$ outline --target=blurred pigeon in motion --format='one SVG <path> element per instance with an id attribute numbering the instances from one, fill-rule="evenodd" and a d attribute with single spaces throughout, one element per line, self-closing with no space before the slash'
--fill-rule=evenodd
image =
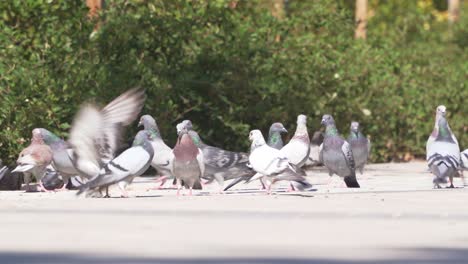
<path id="1" fill-rule="evenodd" d="M 362 176 L 365 164 L 367 163 L 370 152 L 371 143 L 369 139 L 362 134 L 360 130 L 359 123 L 354 121 L 350 125 L 350 133 L 347 141 L 350 145 L 355 163 L 356 170 L 360 170 L 359 171 Z"/>
<path id="2" fill-rule="evenodd" d="M 82 106 L 74 119 L 70 133 L 70 139 L 68 143 L 51 132 L 45 129 L 40 128 L 40 133 L 45 143 L 51 147 L 53 155 L 53 166 L 62 177 L 64 182 L 64 187 L 66 187 L 71 176 L 78 175 L 85 179 L 90 179 L 95 177 L 100 171 L 101 167 L 113 158 L 120 144 L 123 127 L 128 125 L 135 120 L 142 108 L 145 98 L 144 90 L 135 88 L 122 94 L 100 110 L 95 105 L 89 104 Z"/>
<path id="3" fill-rule="evenodd" d="M 257 173 L 251 180 L 263 177 L 264 178 L 271 183 L 268 186 L 268 193 L 271 193 L 271 187 L 275 182 L 283 180 L 290 181 L 297 190 L 306 190 L 312 187 L 303 176 L 297 173 L 293 165 L 289 160 L 282 152 L 267 145 L 262 134 L 259 130 L 252 130 L 249 135 L 249 139 L 252 141 L 249 159 L 250 164 Z"/>
<path id="4" fill-rule="evenodd" d="M 192 189 L 201 189 L 201 178 L 204 174 L 205 167 L 202 152 L 196 145 L 189 134 L 186 125 L 185 127 L 182 123 L 177 125 L 178 139 L 173 151 L 174 157 L 172 163 L 173 164 L 172 173 L 176 178 L 178 182 L 178 188 L 177 195 L 180 195 L 180 189 L 184 186 L 189 189 L 189 195 L 192 195 Z"/>
<path id="5" fill-rule="evenodd" d="M 269 130 L 268 142 L 266 143 L 271 147 L 279 150 L 284 146 L 281 133 L 286 133 L 288 132 L 284 127 L 282 123 L 277 122 L 272 124 Z"/>
<path id="6" fill-rule="evenodd" d="M 155 154 L 152 161 L 151 166 L 156 169 L 158 173 L 161 177 L 157 180 L 162 182 L 157 188 L 161 188 L 163 186 L 167 179 L 173 177 L 171 172 L 173 156 L 172 149 L 165 144 L 161 136 L 159 129 L 155 120 L 152 116 L 148 115 L 143 115 L 140 119 L 138 126 L 143 126 L 145 130 L 149 132 L 151 136 L 151 143 L 153 147 Z"/>
<path id="7" fill-rule="evenodd" d="M 324 137 L 322 132 L 320 131 L 315 131 L 312 137 L 310 145 L 310 150 L 309 157 L 305 164 L 307 166 L 317 166 L 323 163 L 320 160 L 319 154 L 320 150 L 320 146 L 323 142 Z"/>
<path id="8" fill-rule="evenodd" d="M 17 167 L 11 172 L 22 172 L 24 175 L 24 180 L 26 184 L 26 192 L 31 190 L 29 185 L 31 180 L 31 175 L 35 177 L 38 188 L 38 191 L 48 191 L 42 184 L 41 180 L 45 174 L 47 166 L 51 163 L 52 159 L 52 152 L 49 146 L 46 145 L 43 140 L 39 129 L 33 129 L 31 141 L 30 145 L 21 151 L 17 160 Z"/>
<path id="9" fill-rule="evenodd" d="M 349 143 L 344 140 L 339 134 L 335 125 L 335 121 L 331 115 L 326 114 L 322 118 L 321 124 L 326 126 L 325 134 L 323 144 L 321 145 L 320 156 L 325 166 L 329 171 L 330 177 L 334 174 L 344 178 L 344 182 L 348 188 L 359 188 L 360 186 L 356 178 L 355 171 L 355 164 L 352 151 Z"/>
<path id="10" fill-rule="evenodd" d="M 8 166 L 1 166 L 3 165 L 0 159 L 0 190 L 20 190 L 23 180 L 22 173 L 18 172 L 10 172 Z"/>
<path id="11" fill-rule="evenodd" d="M 84 192 L 93 193 L 91 192 L 98 191 L 102 196 L 102 191 L 111 185 L 122 182 L 130 183 L 134 177 L 139 176 L 147 170 L 151 164 L 154 154 L 153 148 L 150 139 L 151 136 L 147 130 L 140 130 L 137 134 L 131 147 L 104 165 L 104 167 L 100 170 L 98 175 L 89 181 L 82 185 L 77 193 L 78 196 Z M 125 190 L 124 185 L 118 184 L 122 192 L 122 197 L 128 197 L 127 191 Z"/>
<path id="12" fill-rule="evenodd" d="M 307 129 L 307 117 L 302 114 L 297 116 L 297 127 L 294 135 L 292 138 L 280 151 L 283 155 L 289 159 L 289 161 L 298 167 L 302 167 L 308 159 L 310 150 L 310 141 Z"/>
<path id="13" fill-rule="evenodd" d="M 192 124 L 190 120 L 184 120 L 179 127 L 183 127 L 187 130 L 195 145 L 202 150 L 205 167 L 205 173 L 201 176 L 209 181 L 210 181 L 214 178 L 223 190 L 225 180 L 236 179 L 249 178 L 255 174 L 253 170 L 247 166 L 248 162 L 248 153 L 233 152 L 207 145 L 203 142 L 197 132 L 193 130 Z"/>
<path id="14" fill-rule="evenodd" d="M 452 132 L 446 119 L 446 110 L 445 106 L 438 106 L 436 114 L 436 120 L 437 122 L 433 132 L 429 138 L 427 144 L 427 153 L 426 157 L 430 171 L 435 175 L 433 180 L 434 188 L 441 188 L 440 184 L 446 184 L 448 177 L 450 182 L 449 188 L 453 188 L 453 177 L 457 175 L 460 168 L 460 151 L 457 139 Z"/>

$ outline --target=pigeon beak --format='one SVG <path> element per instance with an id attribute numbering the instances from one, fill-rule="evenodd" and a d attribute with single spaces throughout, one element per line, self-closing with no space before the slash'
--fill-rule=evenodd
<path id="1" fill-rule="evenodd" d="M 325 125 L 326 120 L 324 119 L 322 119 L 321 122 L 322 125 Z"/>
<path id="2" fill-rule="evenodd" d="M 138 128 L 139 127 L 143 126 L 143 122 L 140 120 L 138 124 Z"/>
<path id="3" fill-rule="evenodd" d="M 283 127 L 281 130 L 281 132 L 286 133 L 288 133 L 288 131 Z"/>

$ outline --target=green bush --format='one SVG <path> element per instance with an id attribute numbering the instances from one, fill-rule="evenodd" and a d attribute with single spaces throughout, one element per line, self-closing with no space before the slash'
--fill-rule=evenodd
<path id="1" fill-rule="evenodd" d="M 424 156 L 426 139 L 432 128 L 435 106 L 446 103 L 450 114 L 450 123 L 462 146 L 467 146 L 466 108 L 461 104 L 468 95 L 467 83 L 466 18 L 448 34 L 445 21 L 438 21 L 415 5 L 410 5 L 408 18 L 392 20 L 388 13 L 392 8 L 391 3 L 379 4 L 376 15 L 369 20 L 369 38 L 366 42 L 353 40 L 354 21 L 353 11 L 345 1 L 289 1 L 284 19 L 272 17 L 264 2 L 240 1 L 235 9 L 229 9 L 227 1 L 109 1 L 100 20 L 104 21 L 96 34 L 91 34 L 96 22 L 88 19 L 83 1 L 17 1 L 0 4 L 0 58 L 0 94 L 2 101 L 0 112 L 0 136 L 1 158 L 12 161 L 27 142 L 33 127 L 45 127 L 65 137 L 74 114 L 81 103 L 92 98 L 101 103 L 107 102 L 128 88 L 138 86 L 146 88 L 148 97 L 143 111 L 156 117 L 165 138 L 170 145 L 175 141 L 175 124 L 184 119 L 191 119 L 206 142 L 232 150 L 248 150 L 248 131 L 257 127 L 265 131 L 273 121 L 282 121 L 292 133 L 298 113 L 309 115 L 309 130 L 320 129 L 320 118 L 325 113 L 333 113 L 342 133 L 347 134 L 350 120 L 362 121 L 365 133 L 373 137 L 373 161 L 401 160 L 408 153 L 420 157 Z M 129 138 L 137 130 L 133 126 L 128 133 Z"/>

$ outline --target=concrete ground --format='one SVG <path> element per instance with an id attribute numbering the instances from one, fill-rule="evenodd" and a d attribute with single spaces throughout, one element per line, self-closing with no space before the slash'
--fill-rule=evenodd
<path id="1" fill-rule="evenodd" d="M 217 187 L 215 183 L 206 190 L 191 197 L 185 196 L 177 197 L 175 190 L 146 191 L 154 184 L 151 178 L 138 178 L 129 191 L 133 198 L 99 199 L 76 197 L 74 191 L 51 193 L 0 192 L 0 263 L 201 263 L 337 263 L 468 263 L 468 190 L 462 188 L 461 179 L 456 179 L 455 184 L 461 188 L 432 190 L 432 176 L 427 172 L 425 162 L 415 162 L 405 164 L 370 164 L 364 175 L 359 178 L 362 188 L 354 190 L 339 187 L 341 181 L 337 178 L 331 185 L 326 185 L 329 176 L 321 169 L 315 169 L 308 172 L 310 181 L 318 190 L 304 193 L 286 193 L 284 183 L 274 195 L 267 195 L 257 189 L 257 184 L 241 185 L 226 194 L 216 194 Z"/>

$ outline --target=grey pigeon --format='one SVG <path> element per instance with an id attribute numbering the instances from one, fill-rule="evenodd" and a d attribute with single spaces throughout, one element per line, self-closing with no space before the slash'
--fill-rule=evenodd
<path id="1" fill-rule="evenodd" d="M 89 181 L 82 185 L 77 193 L 77 195 L 87 192 L 99 191 L 102 196 L 102 190 L 106 189 L 111 185 L 121 182 L 126 182 L 128 183 L 132 181 L 134 177 L 139 176 L 147 170 L 151 164 L 154 153 L 150 140 L 150 134 L 144 130 L 140 130 L 137 134 L 133 142 L 132 146 L 110 161 L 100 170 L 98 175 Z M 123 185 L 118 184 L 122 192 L 122 197 L 129 197 Z"/>
<path id="2" fill-rule="evenodd" d="M 467 170 L 468 170 L 468 149 L 466 149 L 460 154 L 461 156 L 461 176 L 464 182 L 464 185 L 466 185 L 464 178 L 463 172 Z"/>
<path id="3" fill-rule="evenodd" d="M 426 153 L 430 152 L 429 151 L 429 146 L 436 140 L 438 133 L 439 125 L 438 127 L 438 122 L 441 117 L 446 115 L 446 107 L 443 105 L 439 105 L 436 109 L 436 115 L 435 122 L 433 130 L 428 139 L 426 143 Z"/>
<path id="4" fill-rule="evenodd" d="M 362 175 L 364 167 L 368 160 L 371 145 L 370 140 L 361 133 L 359 123 L 354 121 L 350 124 L 350 133 L 347 140 L 350 145 L 352 150 L 356 168 Z"/>
<path id="5" fill-rule="evenodd" d="M 41 136 L 39 129 L 33 129 L 32 133 L 32 137 L 30 145 L 21 151 L 17 160 L 17 167 L 11 172 L 22 172 L 24 175 L 24 180 L 26 184 L 26 191 L 30 191 L 30 187 L 29 184 L 31 180 L 31 175 L 35 177 L 38 188 L 39 186 L 39 191 L 47 191 L 42 184 L 41 178 L 46 174 L 46 169 L 52 161 L 52 152 L 49 146 L 45 144 Z"/>
<path id="6" fill-rule="evenodd" d="M 87 104 L 81 107 L 74 119 L 70 133 L 70 141 L 66 142 L 46 129 L 40 129 L 41 135 L 45 143 L 52 149 L 53 157 L 53 165 L 56 170 L 63 178 L 65 188 L 71 176 L 79 175 L 85 179 L 90 179 L 95 177 L 100 171 L 103 165 L 112 160 L 120 144 L 123 127 L 128 125 L 136 119 L 143 105 L 145 99 L 144 90 L 135 88 L 124 93 L 99 110 L 95 105 Z"/>
<path id="7" fill-rule="evenodd" d="M 180 195 L 180 191 L 183 185 L 184 186 L 189 189 L 189 195 L 192 195 L 192 189 L 201 189 L 201 178 L 204 174 L 205 167 L 203 159 L 203 153 L 196 145 L 189 134 L 187 128 L 180 124 L 177 126 L 178 134 L 178 139 L 173 151 L 174 157 L 172 163 L 173 164 L 172 173 L 176 178 L 178 182 L 178 188 L 177 195 Z"/>
<path id="8" fill-rule="evenodd" d="M 171 172 L 173 156 L 172 149 L 164 143 L 160 132 L 155 120 L 152 116 L 148 115 L 143 115 L 140 119 L 139 126 L 143 126 L 145 130 L 149 132 L 151 136 L 151 143 L 155 152 L 151 166 L 156 169 L 160 176 L 159 180 L 162 182 L 159 187 L 163 186 L 167 178 L 172 178 L 173 176 Z"/>
<path id="9" fill-rule="evenodd" d="M 205 167 L 205 171 L 203 178 L 211 181 L 214 177 L 222 189 L 224 186 L 224 181 L 232 179 L 250 177 L 256 173 L 252 169 L 248 167 L 248 153 L 234 152 L 225 150 L 205 144 L 201 139 L 197 132 L 193 130 L 193 126 L 190 120 L 184 120 L 180 125 L 180 127 L 185 127 L 196 146 L 202 150 Z"/>
<path id="10" fill-rule="evenodd" d="M 309 157 L 305 164 L 307 166 L 317 166 L 323 163 L 320 160 L 319 154 L 320 150 L 320 146 L 323 142 L 324 137 L 322 132 L 320 131 L 315 131 L 311 139 L 310 144 L 310 150 Z"/>
<path id="11" fill-rule="evenodd" d="M 294 135 L 291 139 L 280 151 L 283 155 L 289 159 L 289 161 L 298 167 L 302 167 L 308 159 L 310 150 L 310 141 L 307 129 L 307 116 L 300 114 L 297 118 L 297 127 Z"/>
<path id="12" fill-rule="evenodd" d="M 70 145 L 65 141 L 56 135 L 49 131 L 43 128 L 35 128 L 40 131 L 40 135 L 44 143 L 48 145 L 52 151 L 52 164 L 55 170 L 60 173 L 62 177 L 65 184 L 64 184 L 62 189 L 65 189 L 66 184 L 72 176 L 79 174 L 74 165 L 72 159 L 73 151 Z"/>
<path id="13" fill-rule="evenodd" d="M 311 186 L 303 176 L 297 173 L 289 159 L 279 150 L 273 148 L 267 145 L 262 134 L 259 130 L 252 130 L 249 135 L 249 139 L 252 141 L 249 159 L 250 164 L 257 173 L 251 180 L 258 178 L 263 178 L 270 183 L 268 186 L 268 192 L 270 193 L 273 184 L 278 181 L 284 180 L 292 182 L 295 189 L 304 190 L 311 188 Z"/>
<path id="14" fill-rule="evenodd" d="M 280 149 L 284 146 L 281 133 L 286 133 L 288 132 L 284 127 L 282 123 L 277 122 L 272 124 L 269 130 L 268 142 L 266 143 L 271 147 L 279 150 Z"/>
<path id="15" fill-rule="evenodd" d="M 331 115 L 326 114 L 322 118 L 321 124 L 326 126 L 324 139 L 320 153 L 322 162 L 329 171 L 330 176 L 335 174 L 343 178 L 345 183 L 348 188 L 359 188 L 360 186 L 356 178 L 355 171 L 355 163 L 352 151 L 349 143 L 344 140 L 339 134 L 335 125 L 335 121 Z"/>
<path id="16" fill-rule="evenodd" d="M 434 174 L 433 184 L 435 188 L 441 188 L 440 183 L 447 183 L 447 178 L 449 178 L 450 183 L 449 187 L 453 188 L 453 177 L 457 176 L 461 161 L 460 160 L 460 151 L 457 139 L 452 132 L 446 119 L 446 113 L 444 105 L 437 108 L 436 119 L 437 121 L 436 126 L 431 136 L 435 136 L 435 138 L 430 137 L 426 145 L 427 147 L 427 153 L 426 157 L 430 171 Z"/>

